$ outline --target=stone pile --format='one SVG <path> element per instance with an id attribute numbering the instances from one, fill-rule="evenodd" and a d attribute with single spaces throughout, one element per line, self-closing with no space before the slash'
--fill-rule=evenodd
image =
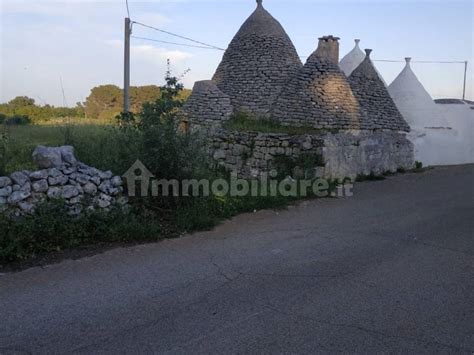
<path id="1" fill-rule="evenodd" d="M 33 159 L 40 170 L 34 171 L 20 171 L 12 173 L 9 177 L 0 177 L 0 210 L 19 215 L 32 212 L 39 203 L 52 200 L 63 200 L 68 208 L 71 214 L 79 214 L 86 209 L 109 209 L 113 204 L 127 205 L 127 199 L 123 194 L 123 181 L 121 177 L 115 176 L 109 171 L 102 171 L 77 161 L 74 155 L 74 148 L 69 146 L 57 147 L 48 147 L 38 146 L 33 153 Z"/>

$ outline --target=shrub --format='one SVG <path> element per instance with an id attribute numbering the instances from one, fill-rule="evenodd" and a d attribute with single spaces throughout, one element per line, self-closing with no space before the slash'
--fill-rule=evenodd
<path id="1" fill-rule="evenodd" d="M 0 214 L 0 263 L 25 260 L 39 254 L 64 250 L 87 245 L 116 242 L 132 242 L 155 241 L 161 238 L 161 221 L 155 213 L 133 209 L 129 213 L 117 208 L 109 212 L 97 211 L 89 212 L 78 217 L 69 215 L 61 202 L 57 202 L 40 205 L 33 214 L 20 218 L 10 217 L 5 214 Z"/>
<path id="2" fill-rule="evenodd" d="M 2 113 L 0 113 L 0 124 L 3 124 L 7 118 L 7 115 L 6 115 Z"/>
<path id="3" fill-rule="evenodd" d="M 7 150 L 9 137 L 7 133 L 8 132 L 0 132 L 0 176 L 8 175 L 7 174 L 7 167 L 8 159 L 7 161 L 8 154 Z"/>
<path id="4" fill-rule="evenodd" d="M 9 125 L 28 125 L 31 123 L 31 119 L 27 116 L 25 115 L 15 115 L 8 117 L 4 122 L 4 124 Z"/>

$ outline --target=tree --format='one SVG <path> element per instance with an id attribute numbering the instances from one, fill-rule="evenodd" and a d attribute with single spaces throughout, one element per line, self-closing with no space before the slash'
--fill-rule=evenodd
<path id="1" fill-rule="evenodd" d="M 99 118 L 103 112 L 110 112 L 113 117 L 122 110 L 123 103 L 122 90 L 118 86 L 112 85 L 101 85 L 92 89 L 90 94 L 87 98 L 84 104 L 86 113 L 88 117 Z"/>
<path id="2" fill-rule="evenodd" d="M 35 105 L 35 100 L 26 96 L 18 96 L 8 102 L 8 105 L 13 109 L 36 106 Z"/>

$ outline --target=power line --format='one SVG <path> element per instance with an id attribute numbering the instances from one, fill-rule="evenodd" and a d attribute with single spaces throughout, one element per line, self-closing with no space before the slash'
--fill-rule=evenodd
<path id="1" fill-rule="evenodd" d="M 132 24 L 134 24 L 142 26 L 156 31 L 170 35 L 179 38 L 195 43 L 211 48 L 219 50 L 224 51 L 225 49 L 212 45 L 202 42 L 183 36 L 170 32 L 161 29 L 135 21 L 132 21 Z"/>
<path id="2" fill-rule="evenodd" d="M 212 50 L 216 50 L 215 48 L 204 46 L 192 45 L 181 43 L 172 42 L 154 39 L 150 38 L 135 36 L 131 36 L 131 37 L 136 39 L 150 41 L 155 42 L 168 44 L 182 46 L 195 48 L 199 48 Z"/>
<path id="3" fill-rule="evenodd" d="M 420 61 L 412 60 L 411 63 L 415 63 L 434 64 L 464 64 L 467 62 L 465 61 Z M 404 60 L 395 60 L 377 59 L 372 59 L 373 62 L 379 62 L 398 63 L 406 63 L 406 61 Z M 300 56 L 300 58 L 307 58 L 310 56 Z"/>
<path id="4" fill-rule="evenodd" d="M 465 64 L 465 61 L 418 61 L 414 60 L 416 61 L 411 61 L 411 63 L 416 63 L 435 64 Z M 406 63 L 406 61 L 402 60 L 386 60 L 384 59 L 376 60 L 377 59 L 371 61 L 377 62 L 381 62 L 400 63 Z"/>
<path id="5" fill-rule="evenodd" d="M 125 0 L 126 8 L 128 17 L 130 18 L 130 14 L 128 0 Z"/>

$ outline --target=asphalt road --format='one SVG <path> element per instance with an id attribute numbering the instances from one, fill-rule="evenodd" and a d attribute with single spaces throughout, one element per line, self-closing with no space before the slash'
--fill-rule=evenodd
<path id="1" fill-rule="evenodd" d="M 309 201 L 281 212 L 267 211 L 237 217 L 212 231 L 156 244 L 116 250 L 77 261 L 66 261 L 44 269 L 36 268 L 0 277 L 0 353 L 204 353 L 302 353 L 329 352 L 474 353 L 474 165 L 460 167 L 440 168 L 420 174 L 399 175 L 383 181 L 361 183 L 356 186 L 354 197 L 347 199 L 326 199 Z"/>

